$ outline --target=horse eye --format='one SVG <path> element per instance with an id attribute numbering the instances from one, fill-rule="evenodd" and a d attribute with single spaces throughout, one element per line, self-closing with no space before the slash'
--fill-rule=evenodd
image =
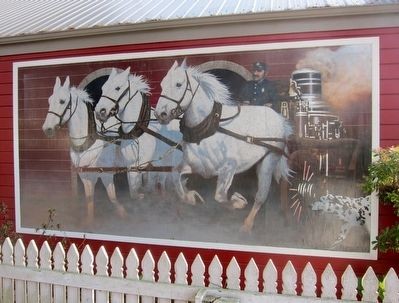
<path id="1" fill-rule="evenodd" d="M 182 83 L 176 83 L 176 87 L 180 88 L 182 85 Z"/>
<path id="2" fill-rule="evenodd" d="M 119 85 L 118 87 L 115 88 L 116 91 L 119 91 L 120 89 Z"/>
<path id="3" fill-rule="evenodd" d="M 59 102 L 61 103 L 59 104 L 65 104 L 66 101 L 63 99 L 62 98 Z"/>

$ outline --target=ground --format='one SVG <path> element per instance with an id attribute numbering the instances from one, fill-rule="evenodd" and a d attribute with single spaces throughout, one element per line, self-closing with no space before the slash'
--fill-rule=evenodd
<path id="1" fill-rule="evenodd" d="M 139 238 L 141 242 L 151 239 L 158 239 L 192 241 L 201 246 L 201 243 L 219 243 L 246 245 L 256 247 L 268 246 L 273 247 L 307 248 L 329 250 L 339 234 L 342 221 L 333 216 L 311 211 L 309 206 L 303 204 L 303 210 L 299 219 L 293 215 L 294 210 L 290 208 L 291 201 L 288 202 L 288 209 L 284 210 L 280 202 L 280 187 L 275 183 L 268 199 L 256 218 L 252 233 L 240 233 L 240 228 L 252 205 L 256 183 L 254 179 L 245 174 L 237 177 L 232 187 L 248 197 L 249 204 L 242 210 L 231 210 L 221 205 L 213 199 L 215 179 L 205 180 L 197 176 L 191 176 L 188 186 L 197 188 L 205 199 L 205 203 L 199 203 L 194 206 L 183 203 L 172 194 L 155 192 L 143 195 L 141 199 L 131 200 L 125 188 L 123 176 L 118 176 L 118 196 L 128 215 L 123 220 L 118 216 L 113 205 L 109 203 L 104 189 L 101 184 L 97 184 L 95 199 L 95 218 L 93 222 L 87 222 L 86 206 L 81 186 L 78 186 L 79 196 L 71 196 L 71 192 L 66 192 L 64 196 L 58 195 L 50 201 L 48 192 L 38 193 L 21 199 L 21 226 L 34 229 L 39 228 L 48 220 L 48 209 L 55 209 L 54 225 L 59 224 L 59 230 L 87 234 L 106 235 L 105 238 L 110 239 L 114 236 L 121 236 L 134 242 L 134 238 Z M 338 251 L 369 252 L 370 235 L 362 225 L 351 230 L 345 240 L 333 249 Z M 341 194 L 358 196 L 359 190 L 350 181 L 337 179 L 329 181 L 331 191 L 340 189 Z"/>

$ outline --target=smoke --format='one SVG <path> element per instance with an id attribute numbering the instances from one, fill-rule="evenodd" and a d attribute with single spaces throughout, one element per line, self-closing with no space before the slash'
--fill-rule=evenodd
<path id="1" fill-rule="evenodd" d="M 329 48 L 321 48 L 308 52 L 305 57 L 298 62 L 296 67 L 297 69 L 306 68 L 311 68 L 320 71 L 322 76 L 322 94 L 323 100 L 327 102 L 331 106 L 337 108 L 342 109 L 355 103 L 364 102 L 370 100 L 372 86 L 371 83 L 372 76 L 371 57 L 371 47 L 366 45 L 352 45 L 350 46 L 343 46 L 333 50 Z"/>

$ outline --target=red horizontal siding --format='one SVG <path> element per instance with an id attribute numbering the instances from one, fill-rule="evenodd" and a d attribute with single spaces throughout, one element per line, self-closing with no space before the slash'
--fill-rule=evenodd
<path id="1" fill-rule="evenodd" d="M 386 125 L 390 124 L 395 125 L 399 124 L 399 109 L 391 109 L 389 110 L 381 110 L 380 114 L 380 118 L 381 124 L 385 124 Z"/>
<path id="2" fill-rule="evenodd" d="M 135 45 L 126 45 L 33 54 L 16 55 L 0 58 L 0 158 L 0 200 L 5 202 L 12 211 L 14 207 L 14 192 L 13 181 L 14 175 L 12 121 L 12 62 L 39 59 L 139 51 L 170 49 L 250 43 L 261 43 L 323 39 L 379 36 L 381 51 L 381 95 L 380 100 L 381 114 L 381 146 L 388 146 L 399 144 L 399 124 L 397 120 L 399 109 L 399 28 L 394 28 L 378 29 L 353 30 L 287 34 L 282 35 L 252 36 L 232 38 L 195 40 Z M 31 130 L 30 137 L 21 131 L 21 138 L 20 155 L 25 159 L 33 159 L 21 164 L 20 180 L 28 180 L 33 185 L 40 185 L 38 177 L 45 177 L 55 189 L 71 185 L 64 180 L 70 180 L 69 144 L 66 135 L 66 129 L 61 130 L 57 135 L 66 138 L 63 140 L 53 140 L 45 138 L 41 130 L 41 126 L 47 109 L 43 104 L 47 105 L 46 101 L 52 90 L 51 84 L 57 75 L 63 75 L 63 68 L 47 73 L 44 67 L 41 78 L 21 84 L 33 89 L 24 96 L 29 103 L 30 110 L 28 115 L 29 119 L 24 121 L 24 127 Z M 149 247 L 157 260 L 165 249 L 173 262 L 177 257 L 179 252 L 184 250 L 190 264 L 199 252 L 207 265 L 216 252 L 223 264 L 227 265 L 232 257 L 236 257 L 238 263 L 244 267 L 253 257 L 262 271 L 270 257 L 280 269 L 284 267 L 287 261 L 291 260 L 299 272 L 310 260 L 319 275 L 328 263 L 332 263 L 338 274 L 343 272 L 349 262 L 357 273 L 362 273 L 371 265 L 377 273 L 385 273 L 389 267 L 394 266 L 398 270 L 397 255 L 389 254 L 379 254 L 378 261 L 371 261 L 323 258 L 319 257 L 266 254 L 206 249 L 185 248 L 151 245 L 135 244 L 135 249 L 141 258 Z M 291 59 L 276 52 L 267 60 L 273 62 L 272 79 L 282 79 L 290 69 L 289 60 L 296 61 L 295 52 L 290 53 Z M 155 101 L 159 91 L 157 74 L 165 71 L 171 66 L 167 62 L 163 65 L 143 66 L 142 68 L 138 65 L 137 73 L 145 72 L 154 89 L 152 97 Z M 90 241 L 94 249 L 104 245 L 110 252 L 117 244 L 121 249 L 126 256 L 132 245 L 105 241 Z M 88 67 L 83 64 L 71 73 L 71 80 L 76 86 L 87 73 Z M 381 206 L 380 228 L 391 222 L 393 218 L 389 208 Z M 90 63 L 90 67 L 106 67 L 99 63 Z M 249 67 L 253 60 L 248 57 L 246 63 Z M 19 114 L 21 119 L 26 115 L 22 109 Z M 48 160 L 46 163 L 38 162 L 44 157 Z M 54 167 L 54 161 L 64 159 Z M 120 62 L 120 67 L 125 67 L 125 62 Z M 195 61 L 189 63 L 195 65 Z"/>

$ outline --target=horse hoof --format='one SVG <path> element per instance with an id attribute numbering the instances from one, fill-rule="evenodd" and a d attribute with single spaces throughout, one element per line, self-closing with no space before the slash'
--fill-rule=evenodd
<path id="1" fill-rule="evenodd" d="M 187 203 L 191 205 L 195 205 L 197 201 L 197 198 L 201 203 L 205 203 L 204 199 L 202 197 L 198 192 L 193 190 L 194 191 L 191 191 L 187 192 L 184 200 Z"/>
<path id="2" fill-rule="evenodd" d="M 117 205 L 116 212 L 119 218 L 120 217 L 122 219 L 126 219 L 127 217 L 127 213 L 125 209 L 122 205 L 118 206 Z"/>
<path id="3" fill-rule="evenodd" d="M 231 198 L 232 206 L 233 209 L 241 209 L 245 207 L 248 203 L 245 197 L 243 196 L 239 193 L 235 192 L 232 196 Z"/>
<path id="4" fill-rule="evenodd" d="M 250 234 L 252 230 L 252 227 L 249 226 L 245 224 L 244 224 L 240 227 L 240 231 L 241 233 Z"/>

